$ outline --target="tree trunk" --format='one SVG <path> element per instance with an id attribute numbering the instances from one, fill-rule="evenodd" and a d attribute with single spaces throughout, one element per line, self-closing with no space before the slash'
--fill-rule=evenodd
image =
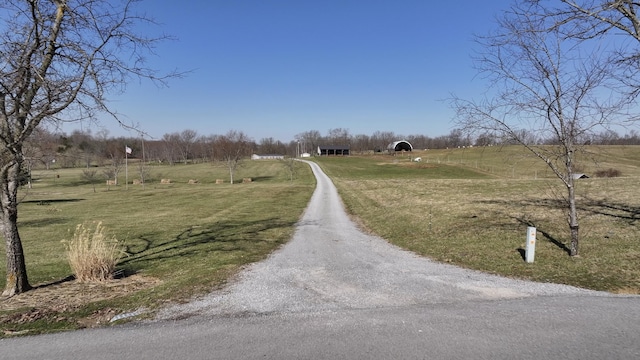
<path id="1" fill-rule="evenodd" d="M 579 227 L 575 195 L 575 190 L 574 181 L 571 177 L 569 180 L 568 192 L 569 198 L 568 197 L 569 207 L 569 224 L 571 241 L 569 250 L 570 252 L 570 256 L 577 256 L 579 253 Z"/>
<path id="2" fill-rule="evenodd" d="M 20 163 L 16 162 L 7 168 L 6 173 L 2 175 L 1 184 L 0 205 L 2 209 L 0 212 L 0 227 L 5 238 L 6 242 L 6 284 L 2 296 L 11 296 L 28 291 L 31 287 L 28 281 L 25 259 L 17 224 L 17 209 L 18 205 L 17 196 L 17 192 L 19 184 L 18 180 L 20 168 Z"/>
<path id="3" fill-rule="evenodd" d="M 229 170 L 230 176 L 230 184 L 233 184 L 234 182 L 234 177 L 235 165 L 232 159 L 227 159 L 227 165 Z"/>

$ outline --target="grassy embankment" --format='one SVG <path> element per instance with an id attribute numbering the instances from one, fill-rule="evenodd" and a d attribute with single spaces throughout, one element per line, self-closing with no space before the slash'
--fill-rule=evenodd
<path id="1" fill-rule="evenodd" d="M 562 208 L 565 189 L 540 160 L 533 159 L 522 147 L 504 147 L 418 151 L 400 156 L 379 155 L 323 158 L 317 160 L 336 185 L 349 211 L 356 216 L 365 228 L 395 244 L 436 260 L 496 274 L 544 282 L 560 283 L 613 292 L 640 294 L 640 156 L 640 147 L 591 147 L 591 156 L 580 159 L 581 171 L 592 176 L 599 170 L 612 168 L 621 171 L 621 177 L 581 179 L 577 184 L 581 240 L 579 258 L 570 258 L 566 251 L 569 240 L 566 211 Z M 537 236 L 535 263 L 529 264 L 523 261 L 527 226 L 536 226 Z M 412 162 L 411 157 L 421 157 L 422 162 Z"/>

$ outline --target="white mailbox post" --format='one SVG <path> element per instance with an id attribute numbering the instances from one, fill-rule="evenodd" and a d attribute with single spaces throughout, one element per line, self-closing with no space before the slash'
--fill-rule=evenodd
<path id="1" fill-rule="evenodd" d="M 536 228 L 534 227 L 528 227 L 527 230 L 527 241 L 525 249 L 525 259 L 527 263 L 533 263 L 534 261 L 535 252 L 536 234 Z"/>

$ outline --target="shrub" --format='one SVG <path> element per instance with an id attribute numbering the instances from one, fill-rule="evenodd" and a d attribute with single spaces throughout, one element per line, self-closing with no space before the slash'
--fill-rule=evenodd
<path id="1" fill-rule="evenodd" d="M 608 178 L 621 176 L 621 171 L 616 169 L 610 168 L 608 169 L 604 169 L 596 171 L 595 174 L 596 177 L 608 177 Z"/>
<path id="2" fill-rule="evenodd" d="M 76 279 L 80 282 L 102 281 L 112 279 L 118 262 L 124 253 L 122 244 L 114 237 L 110 237 L 106 234 L 106 230 L 99 221 L 95 226 L 82 224 L 77 225 L 72 239 L 63 241 L 67 249 L 68 260 Z"/>

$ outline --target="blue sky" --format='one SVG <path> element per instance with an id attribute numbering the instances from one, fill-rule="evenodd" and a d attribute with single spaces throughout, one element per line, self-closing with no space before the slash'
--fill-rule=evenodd
<path id="1" fill-rule="evenodd" d="M 510 4 L 508 0 L 477 1 L 349 0 L 306 1 L 302 0 L 189 0 L 148 0 L 140 3 L 140 9 L 163 24 L 161 28 L 142 29 L 151 34 L 163 31 L 178 39 L 158 45 L 157 56 L 148 58 L 151 67 L 167 71 L 175 68 L 191 71 L 184 78 L 171 80 L 168 88 L 158 88 L 151 84 L 134 82 L 129 85 L 125 94 L 111 98 L 111 106 L 128 122 L 134 123 L 154 138 L 160 138 L 166 133 L 192 129 L 202 135 L 223 134 L 230 130 L 241 130 L 257 141 L 268 137 L 287 142 L 303 131 L 318 130 L 324 136 L 329 129 L 346 128 L 352 134 L 372 134 L 376 131 L 391 131 L 400 135 L 422 134 L 434 137 L 451 132 L 453 112 L 445 100 L 453 93 L 463 97 L 478 97 L 485 89 L 472 66 L 473 34 L 483 34 L 493 27 L 493 17 Z M 136 136 L 119 128 L 106 116 L 101 122 L 111 136 Z"/>

